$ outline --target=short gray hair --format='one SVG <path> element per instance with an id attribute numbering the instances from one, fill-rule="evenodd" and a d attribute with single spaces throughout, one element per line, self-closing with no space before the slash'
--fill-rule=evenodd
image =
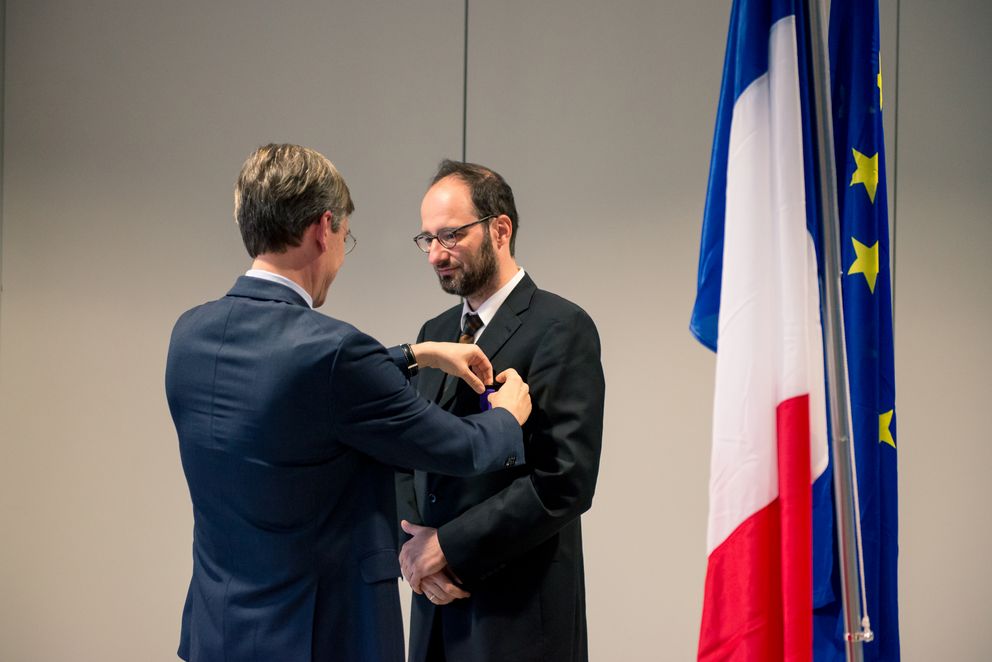
<path id="1" fill-rule="evenodd" d="M 257 149 L 244 163 L 235 187 L 235 218 L 248 254 L 253 258 L 266 253 L 283 253 L 290 247 L 300 245 L 305 230 L 327 210 L 333 213 L 332 230 L 337 232 L 343 219 L 355 210 L 347 184 L 333 164 L 323 155 L 309 148 L 291 144 L 268 144 Z"/>

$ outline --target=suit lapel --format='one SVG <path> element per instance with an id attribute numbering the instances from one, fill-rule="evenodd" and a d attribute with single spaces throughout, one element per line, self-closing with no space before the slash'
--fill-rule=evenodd
<path id="1" fill-rule="evenodd" d="M 520 315 L 529 308 L 530 304 L 537 287 L 526 273 L 520 283 L 514 288 L 485 329 L 477 344 L 490 359 L 494 358 L 506 342 L 515 333 L 522 323 Z"/>
<path id="2" fill-rule="evenodd" d="M 520 283 L 514 288 L 485 329 L 477 344 L 492 361 L 500 350 L 521 325 L 520 314 L 528 309 L 537 285 L 526 274 Z M 462 381 L 449 376 L 445 381 L 444 391 L 437 403 L 445 409 L 449 409 L 456 396 L 459 385 Z"/>

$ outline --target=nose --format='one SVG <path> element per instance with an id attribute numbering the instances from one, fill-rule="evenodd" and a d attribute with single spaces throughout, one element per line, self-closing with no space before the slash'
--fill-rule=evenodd
<path id="1" fill-rule="evenodd" d="M 429 263 L 435 266 L 442 262 L 447 261 L 449 256 L 448 249 L 444 248 L 438 240 L 434 239 L 431 244 L 428 254 Z"/>

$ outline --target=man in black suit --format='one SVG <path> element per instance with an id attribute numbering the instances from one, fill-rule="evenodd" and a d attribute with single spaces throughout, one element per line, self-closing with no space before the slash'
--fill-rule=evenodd
<path id="1" fill-rule="evenodd" d="M 475 478 L 455 478 L 417 470 L 412 479 L 399 475 L 401 527 L 410 537 L 399 554 L 402 570 L 414 591 L 411 621 L 410 662 L 580 661 L 588 659 L 580 515 L 591 506 L 598 471 L 605 390 L 598 335 L 592 319 L 575 304 L 538 288 L 516 263 L 513 252 L 519 224 L 512 191 L 499 174 L 474 164 L 444 161 L 421 205 L 422 231 L 414 240 L 427 253 L 444 291 L 462 297 L 462 302 L 423 325 L 419 339 L 476 342 L 497 369 L 514 366 L 530 385 L 534 410 L 524 429 L 528 466 Z M 425 370 L 416 378 L 419 393 L 458 415 L 471 415 L 481 408 L 478 396 L 436 370 Z"/>
<path id="2" fill-rule="evenodd" d="M 167 356 L 166 389 L 194 511 L 193 571 L 183 615 L 179 657 L 195 662 L 252 660 L 402 662 L 404 655 L 399 599 L 393 466 L 416 467 L 447 474 L 467 476 L 524 462 L 521 427 L 531 408 L 526 386 L 514 372 L 501 375 L 504 388 L 490 399 L 496 411 L 461 420 L 419 397 L 407 380 L 419 364 L 464 377 L 479 392 L 493 371 L 484 355 L 453 344 L 427 343 L 388 350 L 350 324 L 316 313 L 353 243 L 348 218 L 354 208 L 347 186 L 330 161 L 314 151 L 294 145 L 266 145 L 247 159 L 235 189 L 236 218 L 253 266 L 223 298 L 186 311 L 176 323 Z"/>

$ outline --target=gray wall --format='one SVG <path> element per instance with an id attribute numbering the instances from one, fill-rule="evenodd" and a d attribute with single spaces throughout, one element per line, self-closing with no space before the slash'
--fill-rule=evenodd
<path id="1" fill-rule="evenodd" d="M 418 203 L 438 159 L 461 154 L 463 13 L 461 0 L 295 2 L 291 10 L 263 2 L 63 2 L 21 0 L 6 2 L 0 340 L 0 660 L 173 660 L 190 561 L 191 512 L 161 383 L 170 324 L 187 307 L 221 294 L 248 264 L 231 218 L 231 188 L 239 165 L 254 146 L 270 140 L 308 143 L 340 166 L 358 202 L 352 228 L 359 239 L 323 310 L 359 325 L 389 344 L 411 339 L 424 319 L 450 304 L 409 238 L 419 229 Z M 597 501 L 585 521 L 591 653 L 596 660 L 682 660 L 694 657 L 703 584 L 713 356 L 691 340 L 686 327 L 694 290 L 698 238 L 730 2 L 579 1 L 538 3 L 515 1 L 471 5 L 467 157 L 500 169 L 514 187 L 522 217 L 518 257 L 539 283 L 582 304 L 600 324 L 608 384 L 606 432 Z M 992 497 L 985 471 L 992 458 L 981 415 L 992 365 L 984 335 L 992 320 L 989 296 L 992 195 L 985 158 L 992 146 L 984 126 L 992 91 L 983 65 L 992 54 L 985 35 L 992 10 L 978 2 L 902 3 L 900 59 L 895 56 L 895 2 L 885 1 L 882 14 L 890 172 L 897 180 L 897 363 L 901 500 L 901 593 L 904 660 L 987 660 L 992 650 L 985 603 L 992 581 L 983 558 L 992 538 L 980 513 Z M 894 148 L 895 64 L 900 70 L 898 162 Z"/>
<path id="2" fill-rule="evenodd" d="M 913 659 L 992 660 L 992 638 L 987 601 L 992 585 L 987 555 L 992 539 L 988 517 L 982 514 L 992 501 L 992 486 L 985 469 L 992 465 L 992 446 L 984 411 L 992 394 L 989 384 L 992 362 L 988 333 L 992 323 L 992 263 L 987 256 L 992 245 L 992 191 L 989 162 L 992 140 L 988 127 L 992 82 L 987 69 L 992 47 L 983 34 L 992 23 L 992 7 L 987 2 L 902 3 L 900 95 L 896 318 L 897 400 L 900 433 L 901 591 L 903 644 Z"/>

